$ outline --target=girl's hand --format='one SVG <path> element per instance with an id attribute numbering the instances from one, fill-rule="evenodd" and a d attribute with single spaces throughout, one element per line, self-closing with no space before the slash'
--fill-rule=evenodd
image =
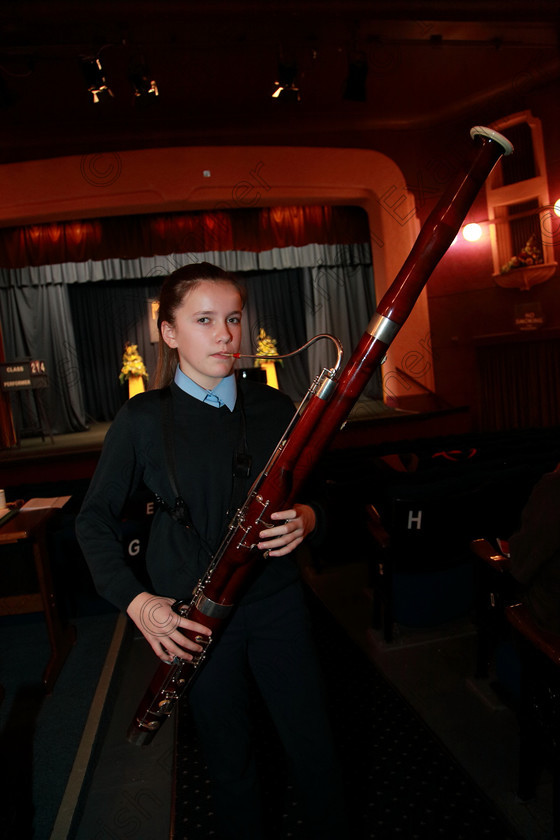
<path id="1" fill-rule="evenodd" d="M 268 556 L 279 557 L 290 553 L 304 540 L 306 536 L 314 530 L 316 523 L 316 518 L 313 510 L 309 505 L 295 504 L 293 509 L 275 512 L 271 514 L 271 520 L 280 520 L 280 525 L 259 532 L 260 541 L 256 547 L 267 552 Z"/>
<path id="2" fill-rule="evenodd" d="M 211 630 L 203 625 L 180 616 L 172 609 L 173 599 L 154 595 L 147 592 L 143 592 L 134 598 L 127 608 L 127 613 L 145 637 L 158 657 L 164 662 L 169 663 L 176 657 L 190 662 L 193 658 L 193 653 L 199 653 L 210 639 Z M 181 628 L 189 631 L 196 637 L 201 637 L 195 642 L 181 632 Z"/>

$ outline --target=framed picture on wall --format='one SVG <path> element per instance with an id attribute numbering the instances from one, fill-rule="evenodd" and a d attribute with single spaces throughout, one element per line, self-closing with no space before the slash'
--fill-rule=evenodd
<path id="1" fill-rule="evenodd" d="M 157 343 L 159 339 L 158 329 L 157 324 L 159 308 L 159 301 L 156 299 L 148 299 L 147 303 L 148 307 L 148 318 L 150 342 L 153 343 Z"/>

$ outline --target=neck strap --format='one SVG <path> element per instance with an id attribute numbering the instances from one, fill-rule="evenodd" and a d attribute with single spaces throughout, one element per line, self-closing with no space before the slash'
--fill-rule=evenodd
<path id="1" fill-rule="evenodd" d="M 176 469 L 174 429 L 173 399 L 170 386 L 159 391 L 162 401 L 162 420 L 166 469 L 175 501 L 174 507 L 170 507 L 161 497 L 157 496 L 157 501 L 174 519 L 187 528 L 195 530 L 190 512 L 179 488 Z M 242 390 L 238 387 L 236 407 L 239 406 L 240 421 L 237 441 L 232 464 L 232 492 L 226 518 L 226 525 L 233 514 L 243 503 L 247 490 L 247 481 L 250 474 L 252 459 L 248 451 L 246 435 L 246 422 Z"/>

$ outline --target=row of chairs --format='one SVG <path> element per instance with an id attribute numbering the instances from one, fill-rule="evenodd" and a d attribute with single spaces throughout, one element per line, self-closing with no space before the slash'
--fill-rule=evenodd
<path id="1" fill-rule="evenodd" d="M 520 732 L 518 794 L 521 800 L 533 799 L 544 762 L 550 762 L 553 778 L 553 824 L 555 837 L 560 837 L 560 636 L 542 631 L 520 599 L 519 587 L 509 572 L 509 559 L 502 543 L 493 544 L 484 538 L 472 538 L 472 530 L 480 521 L 473 513 L 473 500 L 479 512 L 481 499 L 466 492 L 436 499 L 394 499 L 387 518 L 372 503 L 365 506 L 366 525 L 370 540 L 371 555 L 370 568 L 373 597 L 373 626 L 381 631 L 387 644 L 393 642 L 395 625 L 401 623 L 416 627 L 438 624 L 473 610 L 477 629 L 476 677 L 487 677 L 492 653 L 500 639 L 511 638 L 517 654 L 520 674 L 517 708 Z M 407 590 L 416 606 L 412 608 L 406 597 Z"/>
<path id="2" fill-rule="evenodd" d="M 512 629 L 515 647 L 519 658 L 520 672 L 518 715 L 520 737 L 518 795 L 521 800 L 534 798 L 541 770 L 546 760 L 550 760 L 553 782 L 553 828 L 555 837 L 560 837 L 560 636 L 546 631 L 538 625 L 526 606 L 518 598 L 517 585 L 509 573 L 510 565 L 506 542 L 500 541 L 495 547 L 488 539 L 480 538 L 471 543 L 474 556 L 480 561 L 486 585 L 479 593 L 477 670 L 482 676 L 486 673 L 493 639 L 503 633 L 504 621 Z"/>

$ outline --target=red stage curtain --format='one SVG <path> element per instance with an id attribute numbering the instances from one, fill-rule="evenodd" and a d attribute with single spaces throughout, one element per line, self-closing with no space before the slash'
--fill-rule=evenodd
<path id="1" fill-rule="evenodd" d="M 275 248 L 303 246 L 311 243 L 324 244 L 349 244 L 369 242 L 368 216 L 360 207 L 326 206 L 282 206 L 270 208 L 257 208 L 220 211 L 129 216 L 33 225 L 0 230 L 0 266 L 11 268 L 108 259 L 210 251 L 263 251 Z"/>

